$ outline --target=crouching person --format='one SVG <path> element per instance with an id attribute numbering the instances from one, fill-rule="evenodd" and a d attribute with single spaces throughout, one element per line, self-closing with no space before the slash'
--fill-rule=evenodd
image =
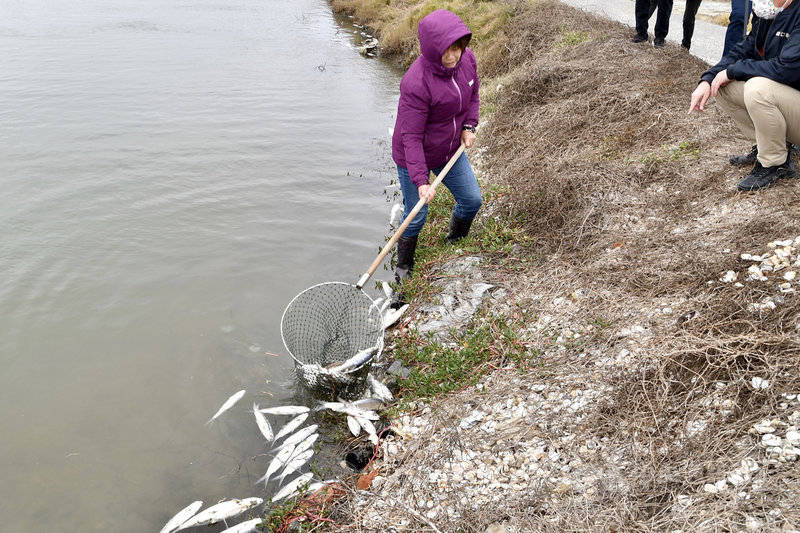
<path id="1" fill-rule="evenodd" d="M 701 76 L 701 81 L 691 96 L 690 113 L 696 110 L 703 111 L 709 98 L 714 95 L 724 111 L 729 114 L 744 135 L 753 145 L 749 153 L 729 158 L 732 164 L 754 165 L 752 172 L 738 183 L 738 190 L 755 191 L 769 186 L 779 179 L 794 178 L 798 176 L 792 156 L 791 144 L 800 144 L 800 6 L 793 5 L 794 0 L 753 0 L 753 13 L 752 30 L 746 39 L 738 44 L 714 66 Z"/>

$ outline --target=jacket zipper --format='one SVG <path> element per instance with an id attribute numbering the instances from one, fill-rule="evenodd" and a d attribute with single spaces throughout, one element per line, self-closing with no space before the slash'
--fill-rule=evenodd
<path id="1" fill-rule="evenodd" d="M 458 85 L 453 76 L 452 75 L 451 80 L 455 87 L 459 96 L 459 114 L 462 110 L 463 102 L 462 94 Z M 453 127 L 454 133 L 452 137 L 450 142 L 449 151 L 452 151 L 453 147 L 453 141 L 457 136 L 457 125 L 454 117 L 452 121 L 453 123 Z"/>

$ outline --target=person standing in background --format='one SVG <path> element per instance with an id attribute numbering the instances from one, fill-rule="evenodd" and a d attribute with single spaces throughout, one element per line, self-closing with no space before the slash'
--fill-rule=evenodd
<path id="1" fill-rule="evenodd" d="M 635 0 L 636 35 L 630 41 L 634 43 L 648 42 L 648 21 L 657 7 L 658 12 L 654 29 L 654 36 L 653 47 L 657 49 L 664 48 L 666 44 L 665 40 L 669 30 L 669 25 L 673 4 L 673 0 Z"/>
<path id="2" fill-rule="evenodd" d="M 723 53 L 723 57 L 727 55 L 732 49 L 737 44 L 746 38 L 747 32 L 747 28 L 750 18 L 751 4 L 751 0 L 731 0 L 731 9 L 729 21 L 726 32 Z"/>
<path id="3" fill-rule="evenodd" d="M 695 26 L 695 20 L 697 12 L 701 3 L 701 0 L 686 0 L 683 21 L 683 36 L 681 46 L 688 51 L 690 48 Z"/>

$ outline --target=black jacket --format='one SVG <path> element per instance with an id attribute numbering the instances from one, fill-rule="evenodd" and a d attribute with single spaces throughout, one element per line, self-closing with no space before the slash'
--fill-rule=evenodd
<path id="1" fill-rule="evenodd" d="M 800 0 L 795 0 L 786 9 L 778 14 L 774 20 L 762 19 L 754 15 L 752 22 L 752 30 L 745 40 L 736 46 L 714 66 L 701 76 L 702 81 L 712 82 L 717 73 L 727 68 L 727 77 L 733 80 L 744 81 L 756 77 L 764 77 L 800 90 Z"/>

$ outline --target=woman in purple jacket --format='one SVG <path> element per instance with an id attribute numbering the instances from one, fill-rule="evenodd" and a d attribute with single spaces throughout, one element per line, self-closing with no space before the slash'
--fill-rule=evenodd
<path id="1" fill-rule="evenodd" d="M 401 82 L 397 117 L 392 140 L 392 155 L 397 166 L 403 197 L 405 218 L 422 197 L 431 202 L 435 191 L 429 188 L 429 175 L 432 170 L 437 175 L 463 143 L 468 149 L 473 144 L 479 116 L 479 83 L 476 58 L 467 46 L 472 34 L 463 21 L 455 14 L 446 10 L 436 10 L 422 19 L 418 28 L 421 54 L 405 74 Z M 452 243 L 466 236 L 482 202 L 480 189 L 466 154 L 462 153 L 442 182 L 450 190 L 456 201 L 452 214 L 446 242 Z M 395 276 L 398 282 L 409 277 L 414 264 L 414 257 L 418 236 L 426 220 L 427 210 L 426 204 L 399 238 Z"/>

